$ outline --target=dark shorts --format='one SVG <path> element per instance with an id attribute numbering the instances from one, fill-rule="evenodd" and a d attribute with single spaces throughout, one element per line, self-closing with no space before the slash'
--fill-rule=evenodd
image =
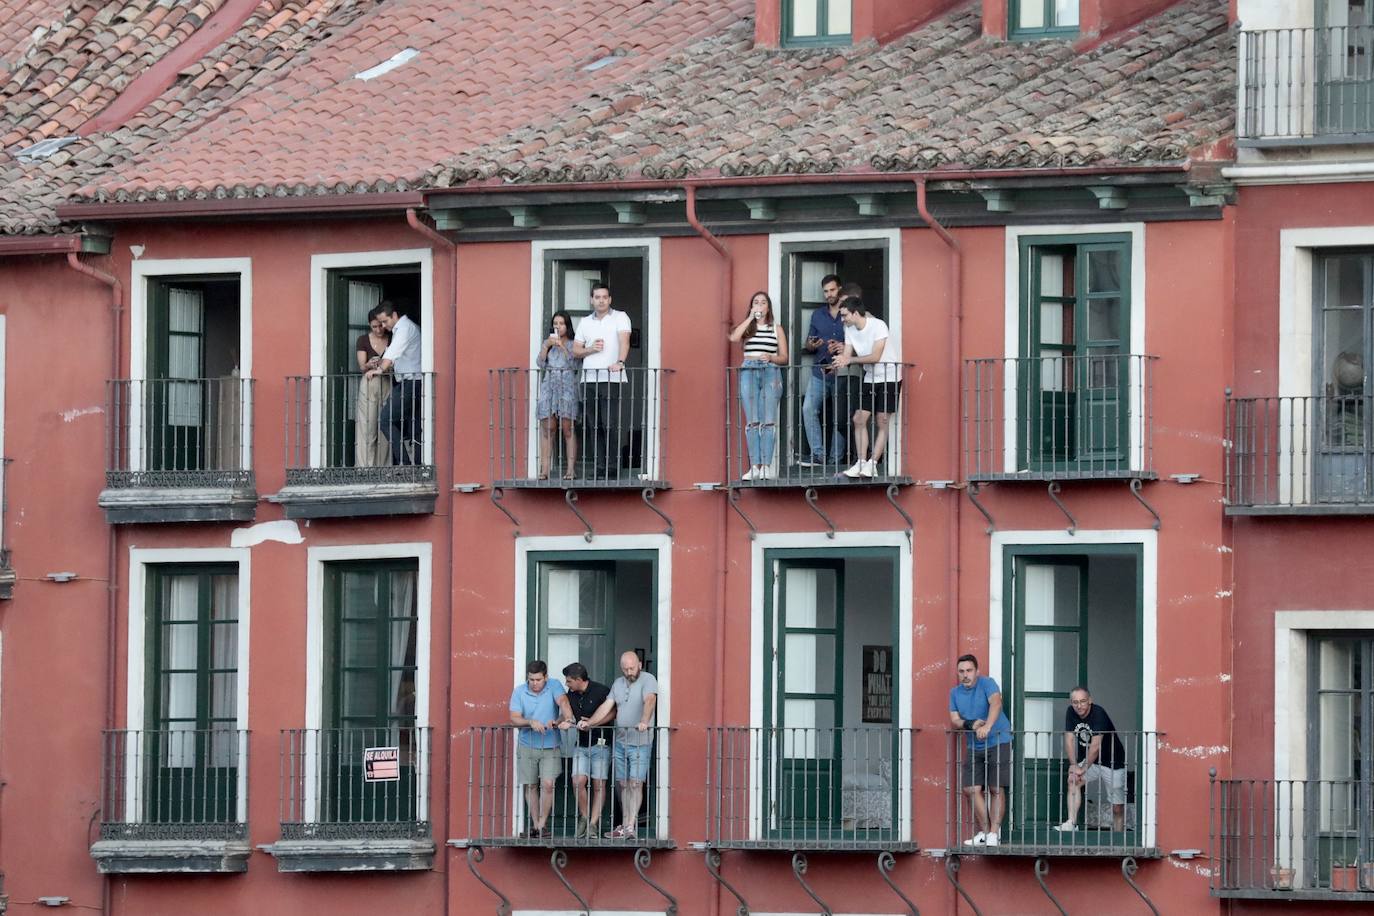
<path id="1" fill-rule="evenodd" d="M 962 766 L 961 775 L 963 787 L 988 786 L 1009 787 L 1011 783 L 1012 767 L 1012 744 L 1008 742 L 981 750 L 968 750 Z"/>
<path id="2" fill-rule="evenodd" d="M 861 385 L 858 409 L 876 413 L 896 413 L 901 387 L 901 381 L 870 383 L 866 382 Z"/>

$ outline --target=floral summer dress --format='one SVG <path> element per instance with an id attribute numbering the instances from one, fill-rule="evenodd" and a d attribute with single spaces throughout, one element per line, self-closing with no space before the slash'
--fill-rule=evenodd
<path id="1" fill-rule="evenodd" d="M 576 419 L 578 415 L 578 394 L 577 383 L 580 361 L 572 355 L 570 341 L 567 346 L 557 345 L 551 347 L 546 356 L 540 356 L 536 364 L 541 368 L 536 408 L 537 418 L 543 419 L 555 416 L 562 418 Z"/>

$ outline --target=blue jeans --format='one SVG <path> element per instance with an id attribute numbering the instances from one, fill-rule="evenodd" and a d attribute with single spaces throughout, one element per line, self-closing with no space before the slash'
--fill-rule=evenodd
<path id="1" fill-rule="evenodd" d="M 828 432 L 830 438 L 829 463 L 839 465 L 843 460 L 845 452 L 845 440 L 844 431 L 848 418 L 838 416 L 839 401 L 836 395 L 836 377 L 831 374 L 818 375 L 811 373 L 803 403 L 803 421 L 812 462 L 825 463 L 826 457 L 825 440 Z"/>
<path id="2" fill-rule="evenodd" d="M 739 374 L 740 399 L 745 422 L 746 445 L 751 466 L 772 464 L 776 441 L 776 429 L 782 390 L 781 370 L 778 366 L 759 360 L 745 360 Z"/>

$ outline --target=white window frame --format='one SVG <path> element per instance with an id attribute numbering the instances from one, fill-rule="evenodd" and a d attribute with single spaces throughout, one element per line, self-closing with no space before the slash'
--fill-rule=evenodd
<path id="1" fill-rule="evenodd" d="M 131 264 L 130 331 L 130 381 L 139 382 L 147 379 L 148 294 L 150 281 L 169 281 L 181 276 L 209 274 L 239 275 L 239 377 L 245 385 L 252 377 L 252 258 L 247 258 L 138 259 Z M 132 398 L 127 406 L 129 422 L 129 465 L 131 470 L 144 470 L 147 459 L 143 447 L 143 407 L 141 398 Z M 240 462 L 244 469 L 252 469 L 252 435 L 244 435 L 242 439 Z M 253 398 L 244 398 L 242 421 L 246 430 L 253 429 Z"/>
<path id="2" fill-rule="evenodd" d="M 912 729 L 913 708 L 912 678 L 905 675 L 912 670 L 913 646 L 913 549 L 904 531 L 869 531 L 865 532 L 836 532 L 833 538 L 822 532 L 786 533 L 759 533 L 751 543 L 750 676 L 749 723 L 752 735 L 760 736 L 765 725 L 763 658 L 765 651 L 776 651 L 774 635 L 766 632 L 764 624 L 765 588 L 768 571 L 766 551 L 777 549 L 804 549 L 822 552 L 835 551 L 842 558 L 849 549 L 868 547 L 896 548 L 897 552 L 898 591 L 896 599 L 898 644 L 897 657 L 902 668 L 894 677 L 898 713 L 893 727 L 897 729 Z M 766 799 L 761 785 L 751 784 L 749 788 L 749 840 L 761 840 Z M 897 842 L 913 842 L 913 817 L 910 805 L 900 812 Z M 912 768 L 908 766 L 893 774 L 898 778 L 900 797 L 913 798 Z M 758 740 L 751 738 L 750 759 L 762 759 L 762 750 Z"/>
<path id="3" fill-rule="evenodd" d="M 886 247 L 888 284 L 884 292 L 889 334 L 900 342 L 903 360 L 907 360 L 906 342 L 903 336 L 903 272 L 902 229 L 875 229 L 871 230 L 816 231 L 781 233 L 771 233 L 768 237 L 768 294 L 775 304 L 783 301 L 784 284 L 789 280 L 784 275 L 784 246 L 796 243 L 816 243 L 822 246 L 827 243 L 874 242 L 873 248 Z M 900 476 L 906 458 L 904 446 L 906 436 L 901 424 L 905 412 L 898 412 L 888 436 L 888 452 L 889 474 Z M 906 390 L 902 396 L 909 398 L 914 396 L 915 377 L 907 378 L 904 372 Z M 776 449 L 774 459 L 775 471 L 782 458 L 781 449 Z"/>
<path id="4" fill-rule="evenodd" d="M 1139 547 L 1141 552 L 1141 732 L 1157 732 L 1158 622 L 1158 533 L 1151 529 L 1117 530 L 1079 530 L 1074 534 L 1061 530 L 999 530 L 989 536 L 989 577 L 988 644 L 985 662 L 987 674 L 1001 684 L 1004 641 L 1015 636 L 1004 632 L 1004 564 L 1006 547 L 1061 545 L 1067 554 L 1089 545 L 1119 545 Z M 1159 798 L 1157 790 L 1141 808 L 1142 824 L 1141 847 L 1155 847 Z M 1144 766 L 1149 772 L 1147 785 L 1159 787 L 1158 747 L 1146 745 Z"/>
<path id="5" fill-rule="evenodd" d="M 1145 226 L 1144 222 L 1124 222 L 1074 225 L 1041 225 L 1007 226 L 1005 231 L 1004 274 L 1005 311 L 1004 316 L 1003 407 L 1003 472 L 1011 475 L 1025 469 L 1020 467 L 1017 360 L 1022 359 L 1021 348 L 1022 327 L 1021 314 L 1025 291 L 1021 288 L 1020 244 L 1023 237 L 1114 234 L 1130 236 L 1130 297 L 1129 355 L 1146 355 L 1146 293 Z M 1131 360 L 1128 383 L 1130 420 L 1129 429 L 1129 470 L 1144 471 L 1143 374 L 1147 369 L 1136 360 Z"/>
<path id="6" fill-rule="evenodd" d="M 616 250 L 625 249 L 624 257 L 641 257 L 641 249 L 647 253 L 647 288 L 645 292 L 645 327 L 641 328 L 646 369 L 661 369 L 662 295 L 661 240 L 657 237 L 617 238 L 586 238 L 531 241 L 529 369 L 534 370 L 543 340 L 545 272 L 546 254 L 570 250 L 595 249 L 613 258 Z M 644 428 L 653 446 L 645 445 L 645 454 L 653 456 L 643 471 L 651 480 L 659 480 L 663 443 L 661 437 L 662 404 L 657 402 L 650 405 Z M 536 397 L 529 396 L 528 403 L 526 476 L 536 477 L 539 450 L 539 426 L 536 416 Z M 666 397 L 665 384 L 659 391 L 659 398 Z"/>
<path id="7" fill-rule="evenodd" d="M 590 546 L 581 535 L 522 537 L 516 538 L 514 611 L 513 618 L 512 687 L 524 683 L 527 663 L 529 594 L 528 577 L 530 560 L 538 561 L 538 554 L 551 552 L 596 554 L 618 551 L 655 551 L 658 599 L 655 611 L 656 629 L 656 678 L 660 686 L 655 712 L 656 725 L 670 729 L 673 691 L 672 672 L 672 539 L 666 534 L 647 535 L 601 535 Z M 651 790 L 655 795 L 657 836 L 667 836 L 670 822 L 671 787 L 669 746 L 656 741 L 654 752 L 659 781 Z M 523 792 L 512 792 L 511 824 L 523 823 Z M 513 761 L 511 785 L 515 785 Z M 550 672 L 550 678 L 559 674 Z"/>
<path id="8" fill-rule="evenodd" d="M 1308 655 L 1309 639 L 1322 637 L 1334 631 L 1374 631 L 1374 608 L 1362 610 L 1279 610 L 1274 613 L 1274 694 L 1273 717 L 1274 739 L 1273 778 L 1276 783 L 1281 780 L 1304 780 L 1308 778 L 1308 698 L 1309 684 Z M 1293 858 L 1287 865 L 1295 870 L 1295 887 L 1306 885 L 1304 870 L 1306 866 L 1305 842 L 1308 832 L 1294 827 L 1304 823 L 1305 794 L 1292 792 L 1291 807 L 1277 812 L 1275 848 L 1291 849 Z"/>
<path id="9" fill-rule="evenodd" d="M 311 258 L 310 305 L 311 336 L 310 355 L 310 414 L 309 467 L 323 467 L 323 399 L 322 378 L 327 372 L 327 354 L 329 275 L 333 270 L 419 264 L 420 311 L 424 324 L 421 330 L 421 369 L 425 379 L 422 401 L 423 416 L 423 464 L 434 465 L 436 436 L 427 432 L 435 429 L 435 386 L 428 384 L 434 373 L 435 313 L 433 303 L 433 252 L 429 247 L 370 251 L 313 254 Z"/>
<path id="10" fill-rule="evenodd" d="M 147 596 L 148 567 L 155 565 L 235 564 L 237 568 L 237 639 L 236 729 L 247 732 L 249 704 L 251 589 L 251 554 L 249 548 L 129 548 L 126 677 L 126 729 L 143 730 L 145 721 Z M 129 823 L 141 822 L 142 813 L 138 810 L 139 792 L 136 785 L 143 775 L 136 757 L 137 747 L 126 746 L 125 775 L 126 784 L 124 817 Z M 237 769 L 237 819 L 241 824 L 247 821 L 248 766 L 240 764 Z M 246 746 L 237 748 L 241 762 L 246 763 Z"/>
<path id="11" fill-rule="evenodd" d="M 429 728 L 432 610 L 432 544 L 424 542 L 309 547 L 307 553 L 307 607 L 305 729 L 323 728 L 324 640 L 324 601 L 326 565 L 330 563 L 374 560 L 413 559 L 417 561 L 416 605 L 417 613 L 416 649 L 416 729 Z M 321 797 L 317 783 L 316 748 L 307 743 L 305 750 L 305 780 L 301 811 L 308 822 L 318 820 Z M 429 755 L 421 753 L 416 770 L 417 797 L 416 820 L 429 821 Z M 432 751 L 432 739 L 427 749 Z"/>

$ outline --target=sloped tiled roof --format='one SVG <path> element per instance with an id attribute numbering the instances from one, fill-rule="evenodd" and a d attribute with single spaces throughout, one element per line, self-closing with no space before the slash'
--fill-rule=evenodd
<path id="1" fill-rule="evenodd" d="M 133 80 L 195 32 L 227 0 L 149 0 L 41 2 L 0 0 L 0 40 L 0 233 L 36 232 L 57 227 L 53 207 L 79 188 L 209 120 L 235 98 L 275 79 L 279 71 L 298 63 L 325 35 L 367 13 L 378 0 L 262 0 L 232 37 L 178 74 L 174 83 L 143 110 L 116 129 L 83 138 L 45 160 L 22 161 L 14 154 L 40 140 L 70 136 L 105 108 Z"/>
<path id="2" fill-rule="evenodd" d="M 0 154 L 0 233 L 52 227 L 54 203 L 64 198 L 109 201 L 314 195 L 450 187 L 463 184 L 853 171 L 1180 163 L 1230 137 L 1234 124 L 1235 42 L 1220 0 L 1187 0 L 1089 52 L 1078 53 L 1066 42 L 998 42 L 981 39 L 978 3 L 971 2 L 889 45 L 782 51 L 753 48 L 752 0 L 303 0 L 264 0 L 231 40 L 182 72 L 173 86 L 119 130 L 87 138 L 39 164 L 16 163 L 11 128 Z M 103 75 L 156 56 L 149 43 L 177 41 L 172 10 L 203 18 L 227 0 L 126 0 L 100 27 L 85 10 L 110 8 L 88 0 L 63 10 L 64 24 L 0 57 L 34 62 L 0 75 L 7 124 L 21 124 L 26 142 L 52 120 L 66 128 L 97 106 L 80 100 Z M 354 77 L 408 47 L 420 54 L 389 73 L 366 81 Z M 58 100 L 60 115 L 44 111 L 45 93 Z M 159 15 L 159 35 L 147 25 Z"/>

